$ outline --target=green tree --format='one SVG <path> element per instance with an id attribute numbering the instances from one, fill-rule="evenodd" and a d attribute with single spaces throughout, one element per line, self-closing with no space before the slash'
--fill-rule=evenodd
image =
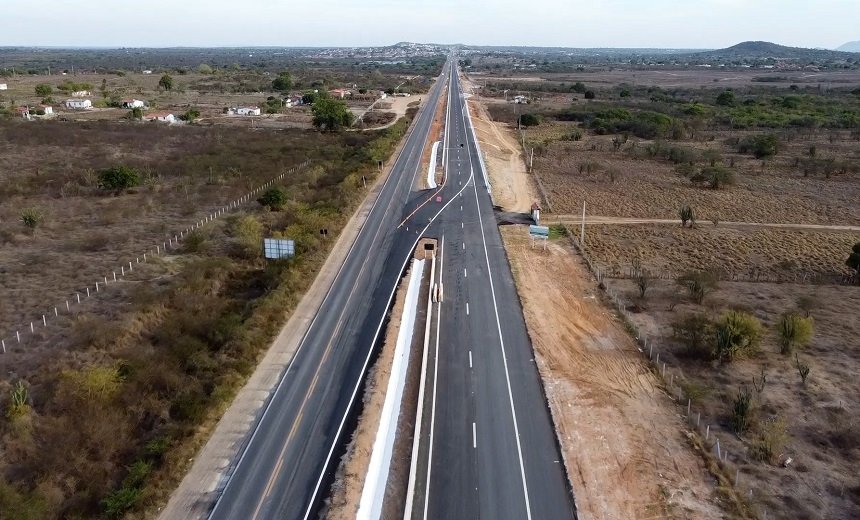
<path id="1" fill-rule="evenodd" d="M 200 117 L 201 114 L 199 110 L 194 108 L 189 108 L 185 113 L 180 115 L 178 119 L 189 122 L 193 122 L 195 120 Z"/>
<path id="2" fill-rule="evenodd" d="M 531 126 L 535 126 L 540 124 L 540 118 L 537 114 L 527 113 L 521 115 L 520 120 L 520 124 L 525 127 Z"/>
<path id="3" fill-rule="evenodd" d="M 783 314 L 777 324 L 777 330 L 781 354 L 791 354 L 795 348 L 804 347 L 810 342 L 813 334 L 813 319 L 809 317 L 803 317 L 791 312 Z"/>
<path id="4" fill-rule="evenodd" d="M 120 165 L 109 169 L 101 170 L 98 175 L 98 187 L 105 190 L 119 191 L 140 185 L 140 174 L 136 169 L 125 165 Z"/>
<path id="5" fill-rule="evenodd" d="M 853 246 L 851 253 L 846 261 L 846 265 L 856 271 L 855 276 L 857 283 L 860 284 L 860 242 L 859 242 Z"/>
<path id="6" fill-rule="evenodd" d="M 735 184 L 735 178 L 733 172 L 721 165 L 715 166 L 707 166 L 701 169 L 699 173 L 691 177 L 691 181 L 698 183 L 705 182 L 711 189 L 720 189 Z"/>
<path id="7" fill-rule="evenodd" d="M 586 93 L 588 90 L 586 86 L 581 82 L 577 82 L 572 86 L 571 87 L 571 91 L 582 94 Z"/>
<path id="8" fill-rule="evenodd" d="M 37 84 L 34 89 L 37 96 L 44 97 L 50 96 L 53 92 L 53 88 L 48 84 L 43 83 L 41 84 Z"/>
<path id="9" fill-rule="evenodd" d="M 265 191 L 257 201 L 263 206 L 269 208 L 270 210 L 277 211 L 281 210 L 288 201 L 286 193 L 279 187 L 272 187 Z"/>
<path id="10" fill-rule="evenodd" d="M 198 73 L 203 74 L 211 74 L 214 72 L 212 68 L 212 67 L 205 63 L 203 63 L 199 65 L 197 69 Z"/>
<path id="11" fill-rule="evenodd" d="M 160 79 L 158 83 L 158 88 L 167 91 L 171 91 L 173 88 L 173 80 L 171 76 L 165 73 Z"/>
<path id="12" fill-rule="evenodd" d="M 262 248 L 262 241 L 263 227 L 259 220 L 253 216 L 247 215 L 237 219 L 232 226 L 231 230 L 231 234 L 235 240 L 235 245 L 239 252 L 240 256 L 248 258 L 254 258 L 260 256 Z"/>
<path id="13" fill-rule="evenodd" d="M 319 93 L 310 91 L 312 92 L 307 92 L 303 94 L 302 99 L 302 104 L 312 105 L 321 97 Z"/>
<path id="14" fill-rule="evenodd" d="M 591 100 L 595 99 L 596 95 L 594 91 L 590 90 L 587 90 L 584 94 L 585 99 L 590 100 Z"/>
<path id="15" fill-rule="evenodd" d="M 312 109 L 313 117 L 313 125 L 319 129 L 326 132 L 334 132 L 351 125 L 354 117 L 344 102 L 328 97 L 324 97 L 317 100 L 314 104 Z"/>
<path id="16" fill-rule="evenodd" d="M 278 76 L 272 83 L 273 90 L 280 91 L 286 91 L 292 89 L 292 81 L 290 73 L 287 71 L 282 71 Z"/>
<path id="17" fill-rule="evenodd" d="M 730 362 L 742 355 L 750 352 L 757 348 L 760 342 L 762 334 L 762 326 L 758 319 L 746 312 L 734 310 L 730 310 L 725 312 L 716 324 L 714 332 L 714 357 L 721 362 Z"/>
<path id="18" fill-rule="evenodd" d="M 36 228 L 43 222 L 43 216 L 41 212 L 34 208 L 27 208 L 22 211 L 20 219 L 23 225 L 30 231 L 31 235 L 35 235 Z"/>
<path id="19" fill-rule="evenodd" d="M 130 115 L 131 119 L 136 120 L 142 120 L 143 114 L 143 110 L 139 107 L 135 107 L 130 111 Z"/>
<path id="20" fill-rule="evenodd" d="M 734 92 L 729 89 L 719 94 L 716 100 L 716 104 L 722 106 L 734 106 L 736 103 L 736 97 Z"/>

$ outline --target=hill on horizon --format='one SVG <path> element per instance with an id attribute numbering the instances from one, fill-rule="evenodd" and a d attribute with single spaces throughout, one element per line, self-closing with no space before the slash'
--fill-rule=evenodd
<path id="1" fill-rule="evenodd" d="M 836 51 L 847 52 L 860 53 L 860 40 L 848 42 L 837 48 Z"/>
<path id="2" fill-rule="evenodd" d="M 830 60 L 843 60 L 857 58 L 852 53 L 839 51 L 784 46 L 770 42 L 762 41 L 746 41 L 724 49 L 700 52 L 694 55 L 723 58 L 754 59 L 803 60 L 817 61 Z"/>

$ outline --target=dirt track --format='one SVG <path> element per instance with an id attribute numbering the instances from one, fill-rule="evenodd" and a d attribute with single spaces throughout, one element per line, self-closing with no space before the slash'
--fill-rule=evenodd
<path id="1" fill-rule="evenodd" d="M 756 227 L 810 230 L 837 231 L 860 231 L 860 226 L 819 224 L 797 224 L 775 223 L 720 221 L 719 225 L 725 227 Z M 677 225 L 681 222 L 677 219 L 626 218 L 621 217 L 591 216 L 587 215 L 585 220 L 586 225 L 591 224 L 670 224 Z M 544 214 L 547 221 L 569 224 L 579 224 L 583 221 L 580 215 L 554 214 Z"/>

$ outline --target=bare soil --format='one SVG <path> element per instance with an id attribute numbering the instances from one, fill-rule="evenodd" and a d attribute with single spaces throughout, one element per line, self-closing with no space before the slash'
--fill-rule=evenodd
<path id="1" fill-rule="evenodd" d="M 600 293 L 573 251 L 562 243 L 550 240 L 547 250 L 531 249 L 525 227 L 503 228 L 503 236 L 523 305 L 526 321 L 557 430 L 581 519 L 649 518 L 718 518 L 723 516 L 720 501 L 702 461 L 691 449 L 684 423 L 672 409 L 672 405 L 643 361 L 642 355 L 621 324 L 601 301 Z"/>
<path id="2" fill-rule="evenodd" d="M 528 213 L 533 203 L 538 200 L 532 181 L 528 175 L 520 144 L 516 140 L 510 127 L 492 120 L 481 102 L 469 101 L 469 105 L 475 130 L 481 145 L 487 166 L 493 173 L 492 186 L 494 202 L 506 211 Z"/>

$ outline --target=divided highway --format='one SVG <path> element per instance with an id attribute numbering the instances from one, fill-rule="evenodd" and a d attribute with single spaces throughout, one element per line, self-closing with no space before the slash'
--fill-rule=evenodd
<path id="1" fill-rule="evenodd" d="M 445 71 L 431 91 L 425 107 L 419 112 L 412 131 L 337 276 L 303 339 L 240 454 L 209 517 L 213 520 L 309 519 L 315 517 L 336 469 L 343 441 L 352 433 L 354 404 L 363 395 L 361 385 L 397 283 L 417 241 L 429 223 L 429 217 L 422 226 L 397 226 L 422 199 L 412 189 L 435 112 L 448 75 Z"/>
<path id="2" fill-rule="evenodd" d="M 437 308 L 438 340 L 431 353 L 428 374 L 429 420 L 422 426 L 422 452 L 430 452 L 426 475 L 421 475 L 411 518 L 432 519 L 575 519 L 575 510 L 514 282 L 498 229 L 478 143 L 474 137 L 456 70 L 451 63 L 451 99 L 447 127 L 447 180 L 441 196 L 452 204 L 434 222 L 429 233 L 444 239 L 440 261 L 444 300 Z"/>

